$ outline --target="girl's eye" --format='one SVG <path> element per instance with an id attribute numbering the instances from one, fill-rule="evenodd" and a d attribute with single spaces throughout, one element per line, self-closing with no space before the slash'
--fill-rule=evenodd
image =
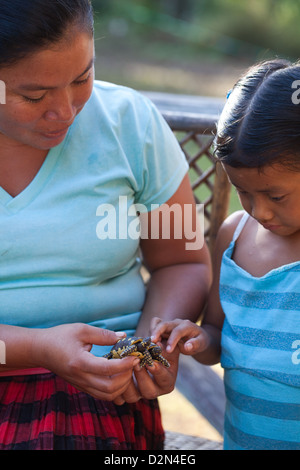
<path id="1" fill-rule="evenodd" d="M 242 196 L 247 194 L 247 192 L 239 189 L 237 188 L 235 188 L 236 191 L 238 195 Z"/>
<path id="2" fill-rule="evenodd" d="M 279 202 L 283 200 L 285 196 L 271 197 L 270 195 L 270 199 L 275 202 Z"/>

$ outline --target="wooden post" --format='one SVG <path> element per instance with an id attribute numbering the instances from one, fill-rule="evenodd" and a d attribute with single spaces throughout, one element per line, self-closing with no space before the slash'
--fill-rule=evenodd
<path id="1" fill-rule="evenodd" d="M 209 247 L 211 255 L 213 256 L 215 243 L 218 231 L 220 226 L 228 214 L 229 203 L 230 199 L 230 184 L 227 176 L 220 162 L 216 162 L 216 171 L 214 187 L 211 217 L 210 223 L 209 238 Z"/>

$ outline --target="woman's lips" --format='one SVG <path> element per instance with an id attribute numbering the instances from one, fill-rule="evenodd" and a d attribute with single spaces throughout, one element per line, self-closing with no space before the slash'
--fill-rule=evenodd
<path id="1" fill-rule="evenodd" d="M 65 128 L 60 130 L 48 132 L 42 133 L 43 136 L 50 139 L 53 138 L 58 138 L 64 136 L 68 131 L 69 127 Z"/>

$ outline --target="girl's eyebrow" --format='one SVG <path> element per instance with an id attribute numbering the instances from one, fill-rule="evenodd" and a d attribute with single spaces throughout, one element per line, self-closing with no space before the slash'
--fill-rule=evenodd
<path id="1" fill-rule="evenodd" d="M 256 190 L 259 193 L 263 193 L 282 192 L 284 191 L 283 188 L 276 186 L 271 186 L 266 189 Z M 236 189 L 241 191 L 245 191 L 244 189 L 235 184 L 231 182 L 231 183 Z"/>
<path id="2" fill-rule="evenodd" d="M 238 190 L 242 190 L 243 192 L 243 189 L 239 186 L 237 184 L 233 183 L 231 179 L 229 179 L 231 185 L 233 186 Z"/>
<path id="3" fill-rule="evenodd" d="M 256 191 L 260 193 L 265 193 L 282 191 L 284 190 L 282 187 L 274 185 L 271 185 L 265 189 L 254 189 L 254 191 Z M 238 190 L 245 191 L 244 189 L 234 182 L 229 178 L 229 180 L 232 186 L 233 186 Z"/>
<path id="4" fill-rule="evenodd" d="M 57 87 L 50 86 L 46 86 L 38 84 L 33 84 L 26 84 L 19 86 L 19 89 L 23 91 L 38 91 L 55 89 Z M 76 81 L 78 80 L 89 71 L 94 64 L 95 62 L 95 57 L 93 57 L 86 68 L 74 81 Z"/>

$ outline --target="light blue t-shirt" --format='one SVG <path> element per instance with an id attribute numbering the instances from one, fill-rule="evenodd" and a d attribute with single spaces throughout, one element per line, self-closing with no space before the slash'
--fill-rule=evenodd
<path id="1" fill-rule="evenodd" d="M 179 186 L 188 168 L 185 158 L 173 134 L 152 103 L 139 93 L 127 88 L 96 81 L 92 96 L 71 127 L 65 140 L 58 146 L 50 150 L 44 163 L 35 178 L 25 190 L 14 198 L 0 187 L 0 323 L 35 328 L 44 328 L 71 322 L 82 322 L 100 327 L 132 333 L 136 328 L 145 299 L 145 287 L 140 273 L 139 240 L 135 233 L 137 217 L 128 216 L 127 210 L 137 203 L 148 211 L 152 209 L 152 204 L 162 204 L 172 196 Z M 131 225 L 131 235 L 126 230 Z"/>

